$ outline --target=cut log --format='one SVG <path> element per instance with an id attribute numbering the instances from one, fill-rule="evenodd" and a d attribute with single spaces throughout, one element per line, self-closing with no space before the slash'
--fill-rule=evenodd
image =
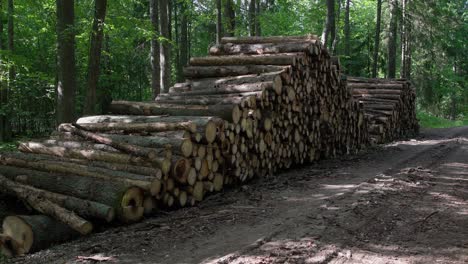
<path id="1" fill-rule="evenodd" d="M 74 212 L 78 215 L 85 218 L 99 219 L 108 222 L 114 221 L 115 215 L 115 211 L 112 207 L 99 203 L 70 196 L 51 192 L 14 182 L 6 178 L 0 174 L 0 184 L 3 188 L 0 192 L 8 192 L 7 194 L 21 198 L 31 195 L 35 197 L 35 199 L 42 200 L 42 198 L 58 205 L 70 211 Z"/>
<path id="2" fill-rule="evenodd" d="M 259 74 L 286 70 L 289 68 L 287 66 L 267 65 L 244 65 L 240 66 L 189 66 L 184 68 L 184 74 L 187 78 L 192 79 L 197 79 L 215 77 L 219 77 L 236 76 L 252 74 Z"/>
<path id="3" fill-rule="evenodd" d="M 129 187 L 136 186 L 148 191 L 150 190 L 152 181 L 156 178 L 149 176 L 141 175 L 117 171 L 77 164 L 64 162 L 47 160 L 37 161 L 31 161 L 23 156 L 21 160 L 18 155 L 9 155 L 6 153 L 0 155 L 0 164 L 25 168 L 29 168 L 46 172 L 51 172 L 78 175 L 76 176 L 90 177 L 100 179 L 107 181 L 117 181 Z"/>
<path id="4" fill-rule="evenodd" d="M 78 125 L 66 124 L 61 124 L 59 127 L 59 131 L 70 132 L 74 134 L 93 141 L 111 146 L 119 150 L 129 154 L 143 157 L 155 163 L 158 159 L 158 155 L 154 150 L 148 149 L 133 145 L 125 143 L 112 141 L 111 139 L 98 135 L 94 133 L 88 132 L 76 127 Z"/>
<path id="5" fill-rule="evenodd" d="M 189 80 L 184 83 L 179 83 L 170 88 L 169 93 L 173 94 L 200 90 L 219 88 L 224 86 L 263 82 L 273 81 L 276 77 L 280 77 L 281 71 L 277 72 L 271 72 L 260 74 L 253 74 L 237 76 L 232 77 L 216 78 L 210 78 L 193 80 Z"/>
<path id="6" fill-rule="evenodd" d="M 308 41 L 315 42 L 319 40 L 318 36 L 314 35 L 307 35 L 305 36 L 282 36 L 260 37 L 224 37 L 221 39 L 221 43 L 224 44 L 230 43 L 237 44 L 248 44 L 269 43 L 276 43 L 295 42 L 299 42 Z"/>
<path id="7" fill-rule="evenodd" d="M 110 107 L 112 113 L 119 114 L 126 114 L 130 113 L 138 115 L 144 115 L 165 114 L 177 116 L 182 116 L 186 115 L 195 116 L 214 116 L 222 118 L 229 121 L 238 122 L 240 117 L 239 114 L 239 109 L 237 105 L 217 105 L 213 106 L 193 105 L 186 105 L 158 104 L 154 102 L 141 102 L 119 101 L 113 101 Z"/>
<path id="8" fill-rule="evenodd" d="M 20 151 L 27 153 L 35 153 L 39 154 L 52 155 L 60 157 L 65 157 L 77 159 L 82 159 L 90 161 L 98 161 L 114 163 L 125 164 L 132 164 L 136 165 L 139 164 L 150 168 L 153 164 L 149 162 L 145 162 L 142 157 L 135 157 L 127 154 L 121 153 L 114 153 L 96 150 L 82 149 L 71 149 L 64 147 L 58 147 L 48 146 L 41 143 L 33 142 L 29 142 L 27 143 L 21 143 L 18 147 Z M 154 165 L 158 165 L 157 163 Z"/>
<path id="9" fill-rule="evenodd" d="M 235 104 L 240 104 L 244 101 L 249 99 L 250 95 L 260 99 L 262 95 L 261 91 L 257 92 L 237 93 L 220 95 L 216 94 L 200 95 L 190 95 L 192 94 L 185 95 L 185 94 L 177 96 L 172 95 L 170 96 L 163 96 L 157 97 L 155 101 L 162 104 L 167 104 L 190 105 L 212 105 Z M 191 91 L 187 93 L 192 93 Z M 195 92 L 199 93 L 200 91 Z"/>
<path id="10" fill-rule="evenodd" d="M 289 43 L 280 43 L 276 44 L 270 43 L 248 44 L 235 44 L 231 43 L 223 44 L 219 44 L 211 47 L 209 50 L 210 55 L 214 56 L 227 55 L 252 54 L 268 54 L 289 53 L 302 52 L 313 53 L 314 51 L 315 43 L 307 42 L 293 42 Z"/>
<path id="11" fill-rule="evenodd" d="M 245 65 L 295 65 L 297 60 L 302 57 L 303 53 L 286 53 L 282 54 L 255 55 L 244 55 L 222 56 L 196 57 L 190 59 L 190 66 L 222 66 Z"/>
<path id="12" fill-rule="evenodd" d="M 121 221 L 127 222 L 139 219 L 143 216 L 143 192 L 138 188 L 133 187 L 129 188 L 124 184 L 114 181 L 108 181 L 96 178 L 78 176 L 70 174 L 66 174 L 49 173 L 21 168 L 0 165 L 0 173 L 12 180 L 41 189 L 57 193 L 73 196 L 79 198 L 93 201 L 107 205 L 113 208 Z"/>
<path id="13" fill-rule="evenodd" d="M 255 95 L 257 98 L 261 98 L 261 92 L 267 89 L 273 89 L 277 90 L 282 88 L 281 78 L 276 78 L 272 81 L 240 84 L 231 84 L 213 88 L 198 89 L 194 91 L 189 91 L 182 93 L 178 95 L 170 94 L 160 94 L 157 101 L 163 100 L 161 99 L 169 100 L 169 98 L 174 98 L 174 100 L 189 99 L 190 97 L 201 96 L 222 96 L 226 98 Z M 201 100 L 205 98 L 197 98 Z"/>
<path id="14" fill-rule="evenodd" d="M 34 215 L 30 216 L 10 216 L 4 219 L 2 227 L 4 234 L 10 237 L 16 243 L 9 245 L 11 246 L 10 250 L 16 255 L 24 255 L 24 254 L 37 251 L 58 243 L 68 241 L 79 236 L 77 232 L 73 230 L 66 225 L 50 217 L 43 215 Z"/>
<path id="15" fill-rule="evenodd" d="M 106 132 L 117 131 L 123 133 L 153 132 L 158 132 L 180 130 L 187 130 L 195 133 L 197 128 L 195 123 L 189 122 L 180 122 L 170 123 L 165 121 L 163 122 L 141 123 L 84 123 L 79 124 L 80 128 L 81 128 L 87 131 L 96 132 Z"/>

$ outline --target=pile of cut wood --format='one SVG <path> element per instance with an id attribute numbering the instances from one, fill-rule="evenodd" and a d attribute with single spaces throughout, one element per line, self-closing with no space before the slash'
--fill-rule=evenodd
<path id="1" fill-rule="evenodd" d="M 346 82 L 355 99 L 359 101 L 363 106 L 368 120 L 370 138 L 373 143 L 382 143 L 389 142 L 396 139 L 412 136 L 418 133 L 419 129 L 419 125 L 416 116 L 416 108 L 415 104 L 416 98 L 416 93 L 410 82 L 404 79 L 368 79 L 364 78 L 348 77 Z"/>
<path id="2" fill-rule="evenodd" d="M 113 101 L 108 115 L 83 117 L 73 124 L 61 124 L 56 132 L 47 140 L 21 143 L 19 147 L 20 152 L 0 154 L 0 192 L 20 198 L 39 215 L 9 216 L 3 222 L 3 233 L 0 237 L 0 248 L 4 254 L 15 255 L 27 253 L 76 236 L 90 233 L 94 225 L 113 221 L 136 222 L 160 209 L 169 209 L 195 205 L 210 193 L 222 190 L 225 186 L 274 173 L 278 170 L 324 158 L 356 152 L 369 144 L 367 119 L 362 107 L 348 89 L 345 78 L 341 78 L 339 62 L 329 55 L 315 36 L 265 37 L 224 38 L 221 44 L 211 48 L 209 57 L 193 58 L 184 70 L 187 80 L 172 87 L 168 94 L 162 94 L 153 102 Z"/>

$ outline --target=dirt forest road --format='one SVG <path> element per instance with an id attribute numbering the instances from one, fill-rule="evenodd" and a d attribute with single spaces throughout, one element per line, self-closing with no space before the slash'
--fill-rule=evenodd
<path id="1" fill-rule="evenodd" d="M 267 179 L 259 179 L 240 188 L 231 190 L 212 196 L 197 207 L 169 212 L 130 226 L 112 228 L 100 233 L 21 258 L 15 259 L 15 263 L 76 263 L 79 256 L 92 256 L 113 257 L 108 263 L 450 263 L 468 263 L 468 127 L 458 128 L 425 130 L 417 139 L 398 142 L 372 149 L 358 155 L 326 161 L 281 173 Z"/>

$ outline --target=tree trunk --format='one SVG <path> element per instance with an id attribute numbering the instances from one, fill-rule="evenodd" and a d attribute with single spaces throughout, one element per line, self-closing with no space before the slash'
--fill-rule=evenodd
<path id="1" fill-rule="evenodd" d="M 234 4 L 232 0 L 223 0 L 225 1 L 224 12 L 224 17 L 226 18 L 225 27 L 225 32 L 224 36 L 231 37 L 235 36 L 235 25 L 236 27 L 235 15 Z"/>
<path id="2" fill-rule="evenodd" d="M 259 17 L 261 13 L 261 0 L 254 0 L 256 1 L 256 5 L 255 22 L 255 36 L 261 36 L 261 26 L 260 22 Z"/>
<path id="3" fill-rule="evenodd" d="M 99 79 L 100 62 L 102 47 L 105 16 L 106 16 L 107 0 L 95 0 L 95 6 L 93 23 L 91 35 L 91 41 L 88 62 L 88 77 L 86 97 L 84 112 L 85 115 L 91 115 L 96 114 L 96 105 L 97 99 L 96 92 Z"/>
<path id="4" fill-rule="evenodd" d="M 180 33 L 180 59 L 179 63 L 180 69 L 179 67 L 178 81 L 180 82 L 184 81 L 183 71 L 183 67 L 187 66 L 189 58 L 188 55 L 188 13 L 187 15 L 188 10 L 187 5 L 185 1 L 182 1 L 181 6 L 180 14 L 181 18 Z"/>
<path id="5" fill-rule="evenodd" d="M 14 0 L 8 0 L 8 50 L 12 53 L 10 54 L 14 54 Z M 9 67 L 9 87 L 11 91 L 11 83 L 14 81 L 16 73 L 15 70 L 14 65 Z"/>
<path id="6" fill-rule="evenodd" d="M 222 0 L 216 0 L 217 19 L 216 28 L 216 42 L 218 45 L 221 41 L 222 35 L 223 37 L 222 30 L 223 26 L 222 21 Z"/>
<path id="7" fill-rule="evenodd" d="M 398 4 L 397 0 L 389 0 L 390 14 L 389 36 L 388 43 L 388 73 L 387 71 L 388 78 L 395 78 L 396 76 L 396 62 L 397 40 L 397 25 L 398 15 L 397 17 L 398 9 Z"/>
<path id="8" fill-rule="evenodd" d="M 350 64 L 350 53 L 351 45 L 350 40 L 351 42 L 350 33 L 350 0 L 346 0 L 345 15 L 344 31 L 345 37 L 345 45 L 346 69 L 346 73 L 350 74 L 350 68 L 349 70 Z"/>
<path id="9" fill-rule="evenodd" d="M 324 29 L 322 35 L 322 42 L 326 48 L 327 47 L 329 46 L 329 43 L 333 43 L 333 42 L 335 38 L 336 31 L 335 33 L 336 28 L 335 23 L 335 1 L 333 0 L 327 0 L 326 4 L 327 6 L 327 15 L 325 24 Z"/>
<path id="10" fill-rule="evenodd" d="M 170 52 L 170 36 L 169 32 L 170 30 L 168 10 L 168 0 L 159 0 L 159 16 L 160 24 L 159 22 L 160 36 L 165 39 L 160 41 L 160 86 L 163 93 L 167 93 L 168 92 L 171 80 L 171 75 Z"/>
<path id="11" fill-rule="evenodd" d="M 58 74 L 57 93 L 57 123 L 73 122 L 75 118 L 75 104 L 76 82 L 75 55 L 74 8 L 74 0 L 56 0 L 57 8 L 57 39 L 58 43 L 57 54 L 57 70 Z"/>
<path id="12" fill-rule="evenodd" d="M 376 78 L 377 77 L 378 67 L 378 57 L 380 46 L 380 41 L 381 21 L 381 14 L 382 0 L 377 0 L 377 11 L 376 18 L 377 16 L 376 23 L 376 28 L 374 42 L 373 62 L 372 73 L 372 78 Z"/>
<path id="13" fill-rule="evenodd" d="M 203 78 L 219 77 L 236 76 L 252 74 L 258 74 L 281 71 L 288 68 L 284 66 L 266 65 L 240 65 L 238 66 L 191 66 L 184 68 L 184 75 L 188 78 L 198 79 Z"/>
<path id="14" fill-rule="evenodd" d="M 335 36 L 334 40 L 332 44 L 332 54 L 335 55 L 337 54 L 338 45 L 340 40 L 340 36 L 338 33 L 338 29 L 335 29 Z M 341 1 L 343 0 L 338 0 L 338 8 L 337 10 L 336 17 L 335 21 L 338 21 L 338 25 L 339 24 L 341 13 Z M 336 24 L 336 22 L 334 23 Z M 334 26 L 336 27 L 336 25 Z"/>
<path id="15" fill-rule="evenodd" d="M 256 21 L 256 16 L 255 18 L 256 12 L 256 1 L 258 0 L 250 0 L 249 5 L 248 15 L 249 19 L 249 35 L 252 36 L 256 36 L 255 26 L 256 24 L 255 19 Z"/>
<path id="16" fill-rule="evenodd" d="M 153 99 L 157 97 L 160 93 L 161 88 L 160 79 L 160 47 L 156 37 L 159 33 L 159 21 L 158 0 L 150 0 L 150 14 L 153 34 L 151 40 L 150 58 L 151 62 L 151 83 Z"/>
<path id="17" fill-rule="evenodd" d="M 402 10 L 401 33 L 401 67 L 400 76 L 401 78 L 410 79 L 411 77 L 411 30 L 412 26 L 411 19 L 409 15 L 409 10 L 410 10 L 408 6 L 411 0 L 401 0 L 402 5 L 401 10 Z"/>
<path id="18" fill-rule="evenodd" d="M 5 141 L 9 141 L 11 138 L 11 132 L 10 125 L 8 117 L 11 116 L 6 112 L 10 109 L 7 106 L 9 100 L 8 99 L 9 93 L 8 84 L 1 80 L 0 83 L 0 142 Z M 3 38 L 3 20 L 0 24 L 0 50 L 5 50 L 5 42 Z M 3 1 L 0 1 L 0 13 L 3 13 Z M 4 59 L 0 57 L 0 61 Z"/>

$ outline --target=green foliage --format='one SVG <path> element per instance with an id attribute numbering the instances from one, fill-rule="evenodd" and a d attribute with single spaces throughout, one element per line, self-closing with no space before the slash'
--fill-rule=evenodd
<path id="1" fill-rule="evenodd" d="M 8 262 L 8 258 L 5 256 L 0 252 L 0 264 L 7 264 Z"/>
<path id="2" fill-rule="evenodd" d="M 17 142 L 0 142 L 0 152 L 11 151 L 16 150 L 17 146 Z"/>
<path id="3" fill-rule="evenodd" d="M 447 128 L 451 127 L 464 126 L 468 125 L 468 119 L 466 120 L 456 120 L 454 121 L 435 116 L 430 114 L 426 112 L 418 112 L 417 116 L 419 120 L 421 127 L 428 128 Z"/>

